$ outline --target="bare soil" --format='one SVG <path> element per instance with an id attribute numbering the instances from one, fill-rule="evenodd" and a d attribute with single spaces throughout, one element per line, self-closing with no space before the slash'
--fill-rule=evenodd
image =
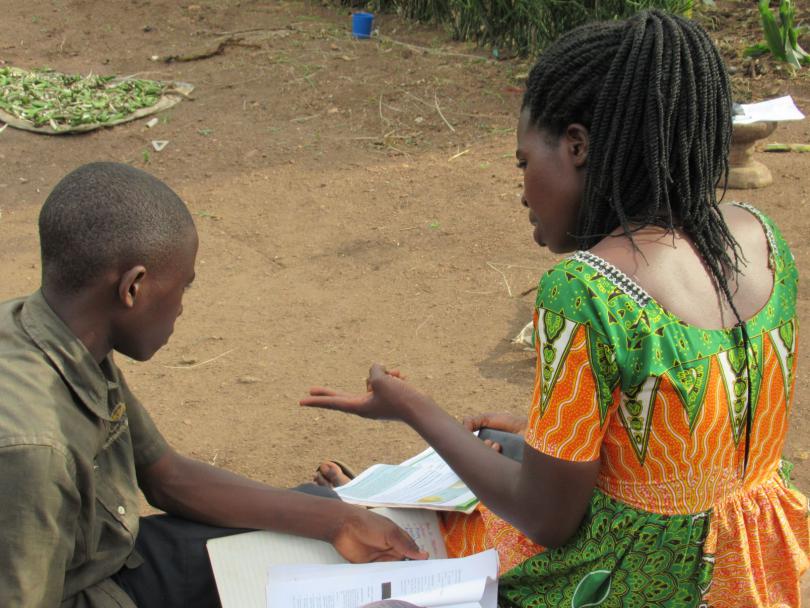
<path id="1" fill-rule="evenodd" d="M 533 294 L 527 293 L 556 258 L 535 246 L 519 196 L 522 178 L 514 166 L 514 129 L 527 62 L 490 60 L 486 51 L 452 41 L 444 31 L 383 15 L 375 20 L 381 39 L 353 41 L 348 10 L 302 2 L 133 0 L 125 4 L 95 0 L 0 0 L 0 62 L 25 68 L 44 66 L 67 72 L 131 75 L 193 83 L 193 97 L 161 115 L 159 124 L 150 130 L 143 120 L 78 136 L 43 136 L 7 128 L 0 137 L 0 300 L 36 290 L 39 276 L 36 218 L 41 203 L 61 176 L 79 164 L 95 160 L 122 161 L 146 169 L 168 182 L 187 202 L 195 216 L 201 238 L 197 277 L 171 343 L 146 364 L 121 361 L 130 381 L 170 442 L 187 454 L 283 487 L 308 480 L 321 458 L 340 457 L 361 469 L 375 462 L 396 462 L 424 448 L 419 438 L 403 425 L 376 423 L 296 406 L 311 383 L 361 390 L 368 365 L 375 360 L 400 368 L 456 416 L 492 409 L 526 412 L 532 386 L 533 355 L 509 342 L 531 317 Z M 810 111 L 809 80 L 769 61 L 745 62 L 740 52 L 759 37 L 751 2 L 718 1 L 718 9 L 700 14 L 732 66 L 736 94 L 742 101 L 791 92 L 799 105 Z M 808 155 L 761 153 L 756 157 L 771 168 L 776 183 L 758 191 L 729 191 L 727 198 L 752 202 L 776 219 L 793 248 L 802 276 L 798 304 L 800 318 L 808 318 Z M 786 457 L 795 460 L 798 485 L 810 490 L 810 428 L 804 425 L 810 393 L 808 350 L 802 349 Z M 810 123 L 782 123 L 768 141 L 810 142 Z M 209 52 L 225 35 L 220 53 L 194 61 L 165 63 L 160 57 Z M 170 140 L 164 151 L 154 152 L 150 140 Z"/>

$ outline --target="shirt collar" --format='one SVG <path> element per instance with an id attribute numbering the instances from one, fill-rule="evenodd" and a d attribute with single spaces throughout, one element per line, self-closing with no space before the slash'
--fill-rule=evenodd
<path id="1" fill-rule="evenodd" d="M 107 377 L 84 345 L 55 313 L 44 298 L 43 293 L 39 290 L 25 300 L 21 314 L 21 322 L 25 330 L 37 346 L 51 362 L 74 393 L 89 410 L 98 417 L 105 420 L 112 420 L 108 399 L 110 391 L 118 388 L 117 377 L 114 372 L 115 368 L 108 355 L 101 364 L 111 372 L 112 380 Z"/>

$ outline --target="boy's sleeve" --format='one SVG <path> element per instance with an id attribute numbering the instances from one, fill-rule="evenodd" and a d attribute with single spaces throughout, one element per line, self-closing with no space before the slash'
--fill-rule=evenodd
<path id="1" fill-rule="evenodd" d="M 0 512 L 0 606 L 21 606 L 32 607 L 61 605 L 66 571 L 72 559 L 76 543 L 76 530 L 80 501 L 72 463 L 63 452 L 49 445 L 25 443 L 0 446 L 0 493 L 2 497 Z"/>
<path id="2" fill-rule="evenodd" d="M 584 279 L 558 266 L 544 276 L 540 283 L 534 318 L 537 358 L 534 388 L 525 438 L 529 446 L 552 457 L 572 461 L 592 461 L 598 459 L 606 428 L 616 400 L 614 394 L 619 383 L 619 374 L 613 347 L 604 328 L 604 314 L 599 296 L 591 290 Z"/>
<path id="3" fill-rule="evenodd" d="M 148 466 L 158 460 L 168 449 L 168 444 L 163 436 L 157 428 L 152 418 L 141 403 L 129 388 L 122 373 L 118 369 L 118 377 L 126 407 L 133 447 L 134 458 L 136 467 Z"/>

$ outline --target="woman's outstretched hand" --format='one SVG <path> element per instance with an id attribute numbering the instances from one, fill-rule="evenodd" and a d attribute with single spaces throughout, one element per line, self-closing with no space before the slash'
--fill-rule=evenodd
<path id="1" fill-rule="evenodd" d="M 372 364 L 366 381 L 367 392 L 363 394 L 352 394 L 321 387 L 310 387 L 310 396 L 299 401 L 300 405 L 341 411 L 372 419 L 393 420 L 402 420 L 407 418 L 409 412 L 423 404 L 431 402 L 430 398 L 406 383 L 402 375 L 396 370 L 386 370 L 381 364 Z"/>

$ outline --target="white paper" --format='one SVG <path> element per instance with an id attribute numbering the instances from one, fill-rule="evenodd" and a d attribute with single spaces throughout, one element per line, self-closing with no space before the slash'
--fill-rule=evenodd
<path id="1" fill-rule="evenodd" d="M 497 590 L 498 556 L 496 551 L 490 550 L 465 558 L 422 561 L 415 561 L 363 564 L 309 565 L 276 565 L 269 568 L 267 588 L 267 608 L 359 608 L 367 603 L 385 599 L 395 599 L 412 603 L 424 608 L 497 608 Z"/>
<path id="2" fill-rule="evenodd" d="M 266 604 L 266 589 L 268 569 L 273 564 L 346 564 L 344 560 L 329 543 L 275 532 L 257 531 L 209 540 L 207 548 L 223 608 L 264 608 Z M 374 509 L 374 511 L 391 519 L 412 536 L 420 549 L 429 553 L 431 559 L 441 559 L 447 556 L 437 515 L 431 511 L 403 509 L 382 509 Z"/>
<path id="3" fill-rule="evenodd" d="M 428 449 L 398 465 L 378 464 L 371 467 L 346 484 L 334 489 L 344 502 L 368 506 L 382 506 L 472 512 L 479 501 L 460 478 L 432 448 Z"/>
<path id="4" fill-rule="evenodd" d="M 783 121 L 792 121 L 804 119 L 804 116 L 795 104 L 791 96 L 786 96 L 752 104 L 740 104 L 745 114 L 739 115 L 734 115 L 732 120 L 734 124 L 748 124 L 756 122 Z"/>

